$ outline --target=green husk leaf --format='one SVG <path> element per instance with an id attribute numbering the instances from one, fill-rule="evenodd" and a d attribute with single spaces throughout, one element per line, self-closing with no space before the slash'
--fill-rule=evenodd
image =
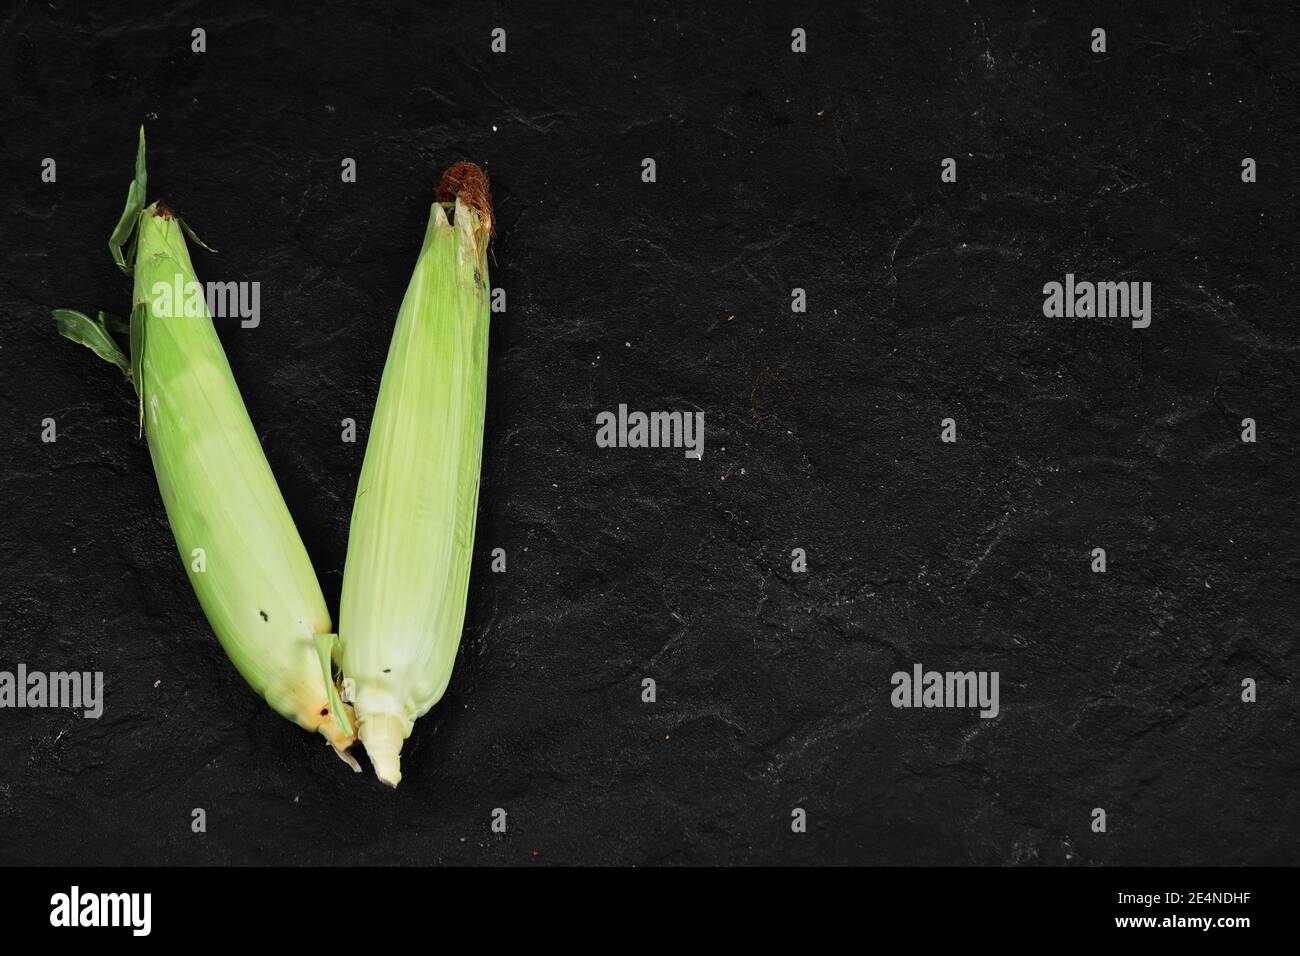
<path id="1" fill-rule="evenodd" d="M 138 224 L 139 217 L 144 207 L 147 183 L 145 156 L 145 137 L 143 125 L 140 129 L 134 179 L 130 185 L 123 212 L 109 240 L 109 247 L 115 262 L 124 273 L 130 274 L 134 262 L 135 246 L 132 239 Z M 126 246 L 125 255 L 122 249 Z"/>
<path id="2" fill-rule="evenodd" d="M 143 434 L 144 417 L 144 354 L 148 303 L 140 303 L 133 308 L 130 323 L 130 339 L 132 380 L 139 399 L 139 423 L 140 433 Z"/>
<path id="3" fill-rule="evenodd" d="M 347 712 L 339 696 L 332 670 L 332 661 L 339 636 L 333 633 L 315 634 L 315 641 L 320 661 L 330 706 L 337 718 L 344 733 L 349 736 L 353 735 L 354 731 L 347 716 Z"/>
<path id="4" fill-rule="evenodd" d="M 186 236 L 195 243 L 205 250 L 214 253 L 218 252 L 200 239 L 183 219 L 176 217 L 179 223 Z"/>
<path id="5" fill-rule="evenodd" d="M 112 338 L 105 324 L 105 314 L 100 311 L 98 319 L 93 319 L 81 312 L 69 309 L 55 309 L 52 313 L 60 334 L 72 341 L 87 347 L 102 359 L 118 366 L 129 381 L 132 377 L 132 365 L 116 342 Z"/>

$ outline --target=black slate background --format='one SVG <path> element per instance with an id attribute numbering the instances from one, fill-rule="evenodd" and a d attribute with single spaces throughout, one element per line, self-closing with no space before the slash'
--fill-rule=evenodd
<path id="1" fill-rule="evenodd" d="M 716 5 L 396 7 L 363 13 L 354 5 L 16 3 L 0 14 L 0 158 L 4 197 L 0 668 L 102 669 L 107 686 L 102 720 L 54 711 L 0 711 L 0 863 L 458 863 L 1292 864 L 1300 861 L 1296 694 L 1296 450 L 1297 16 L 1282 4 L 914 4 L 863 5 Z M 166 198 L 220 254 L 195 253 L 200 278 L 261 282 L 262 326 L 218 323 L 233 369 L 335 612 L 362 441 L 340 443 L 340 419 L 368 422 L 393 322 L 440 170 L 469 157 L 492 175 L 500 219 L 492 283 L 508 290 L 508 313 L 494 317 L 477 565 L 463 646 L 449 693 L 408 741 L 399 791 L 350 773 L 319 742 L 267 709 L 229 666 L 185 582 L 134 417 L 133 395 L 115 370 L 55 335 L 51 306 L 124 311 L 130 287 L 107 256 L 141 120 L 148 127 L 151 198 Z M 891 709 L 889 674 L 912 666 L 1000 671 L 1002 715 Z M 596 449 L 594 415 L 618 406 L 705 411 L 706 454 Z M 1154 323 L 1043 318 L 1041 286 L 1065 275 L 1155 283 Z M 1091 27 L 1108 29 L 1109 54 L 1088 53 Z M 959 444 L 939 444 L 939 420 L 957 418 Z M 487 553 L 507 548 L 509 573 L 488 574 Z M 1088 553 L 1106 547 L 1110 573 L 1090 574 Z M 959 159 L 959 183 L 939 182 L 942 157 Z M 1241 157 L 1259 161 L 1259 183 L 1240 183 Z M 792 27 L 808 29 L 809 53 L 789 52 Z M 1259 703 L 1239 702 L 1242 677 L 1259 681 Z M 1244 416 L 1259 421 L 1259 444 L 1239 442 Z M 808 289 L 807 315 L 788 309 L 793 286 Z M 790 572 L 791 548 L 808 549 L 808 574 Z M 508 810 L 508 834 L 489 832 L 492 808 Z M 488 50 L 494 26 L 508 30 L 508 54 Z M 358 183 L 340 183 L 342 157 L 357 159 Z M 57 158 L 57 184 L 39 182 L 43 157 Z M 808 833 L 789 832 L 794 806 L 808 810 Z M 644 156 L 657 158 L 659 182 L 639 181 Z M 658 681 L 658 703 L 640 703 L 642 678 Z M 207 29 L 207 53 L 189 52 L 193 27 Z M 44 416 L 58 420 L 58 442 L 39 441 Z M 1096 806 L 1108 810 L 1109 833 L 1089 831 Z M 192 808 L 207 810 L 208 832 L 190 832 Z"/>

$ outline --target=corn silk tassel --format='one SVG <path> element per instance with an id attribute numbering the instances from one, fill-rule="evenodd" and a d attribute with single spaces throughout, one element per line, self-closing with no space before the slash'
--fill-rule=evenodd
<path id="1" fill-rule="evenodd" d="M 485 412 L 489 318 L 487 251 L 493 225 L 488 179 L 476 165 L 460 162 L 447 171 L 440 183 L 413 274 L 401 304 L 380 385 L 352 515 L 340 606 L 341 665 L 348 697 L 355 708 L 359 736 L 380 780 L 394 788 L 401 779 L 400 751 L 416 720 L 437 703 L 448 686 L 463 627 L 475 530 Z"/>
<path id="2" fill-rule="evenodd" d="M 140 426 L 145 434 L 168 519 L 194 591 L 223 648 L 244 678 L 277 712 L 310 731 L 319 732 L 347 763 L 360 770 L 346 750 L 355 740 L 352 715 L 339 696 L 330 659 L 338 644 L 316 575 L 254 431 L 195 276 L 184 237 L 199 241 L 182 221 L 159 202 L 146 206 L 145 138 L 141 128 L 135 171 L 125 210 L 109 244 L 116 263 L 135 280 L 130 325 L 101 314 L 94 320 L 74 310 L 54 310 L 60 333 L 120 367 L 136 389 L 140 405 Z M 129 332 L 129 360 L 112 338 L 111 331 Z"/>

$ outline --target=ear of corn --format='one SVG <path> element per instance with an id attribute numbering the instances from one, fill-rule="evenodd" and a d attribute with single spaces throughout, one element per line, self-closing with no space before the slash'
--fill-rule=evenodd
<path id="1" fill-rule="evenodd" d="M 171 528 L 198 600 L 226 652 L 245 679 L 278 712 L 307 729 L 321 733 L 343 758 L 358 769 L 346 751 L 354 740 L 352 717 L 338 696 L 330 662 L 336 639 L 318 581 L 259 443 L 204 301 L 186 296 L 166 298 L 161 290 L 198 289 L 186 242 L 187 227 L 159 202 L 145 207 L 144 133 L 141 129 L 136 171 L 124 214 L 109 243 L 116 262 L 135 277 L 128 360 L 110 336 L 110 320 L 65 310 L 55 311 L 60 332 L 122 368 L 134 385 L 140 401 L 140 417 Z"/>
<path id="2" fill-rule="evenodd" d="M 415 268 L 399 311 L 382 378 L 352 514 L 340 609 L 341 665 L 350 684 L 361 739 L 381 781 L 395 787 L 400 780 L 400 750 L 415 721 L 440 699 L 448 684 L 463 628 L 476 517 L 485 409 L 489 315 L 487 255 L 492 219 L 487 177 L 473 164 L 456 164 L 443 178 Z"/>

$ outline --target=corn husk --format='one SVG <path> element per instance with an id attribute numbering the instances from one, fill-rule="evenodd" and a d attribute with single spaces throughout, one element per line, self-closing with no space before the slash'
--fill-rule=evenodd
<path id="1" fill-rule="evenodd" d="M 203 299 L 162 295 L 163 288 L 191 290 L 197 282 L 185 238 L 194 234 L 160 202 L 145 206 L 144 132 L 141 128 L 135 175 L 122 218 L 109 243 L 115 262 L 135 280 L 129 326 L 129 359 L 110 333 L 127 326 L 100 313 L 96 320 L 73 310 L 55 310 L 59 331 L 120 367 L 134 385 L 140 402 L 139 425 L 146 437 L 162 499 L 184 565 L 204 613 L 230 659 L 247 681 L 275 710 L 306 729 L 319 733 L 355 768 L 346 751 L 354 740 L 352 717 L 338 695 L 331 660 L 337 642 L 316 575 L 253 428 Z"/>
<path id="2" fill-rule="evenodd" d="M 352 515 L 340 606 L 341 663 L 358 721 L 358 734 L 380 780 L 395 787 L 401 779 L 400 751 L 415 722 L 441 699 L 450 679 L 464 622 L 476 517 L 485 410 L 489 316 L 487 250 L 493 223 L 486 176 L 472 164 L 457 164 L 443 178 L 410 283 L 401 304 L 380 385 Z"/>

